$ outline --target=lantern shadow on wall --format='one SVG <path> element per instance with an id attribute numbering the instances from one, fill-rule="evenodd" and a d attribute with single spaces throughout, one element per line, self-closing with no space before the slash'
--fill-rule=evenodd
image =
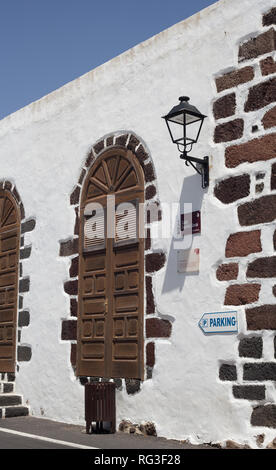
<path id="1" fill-rule="evenodd" d="M 167 258 L 166 270 L 162 287 L 162 293 L 164 293 L 176 290 L 183 290 L 186 276 L 198 276 L 199 273 L 188 272 L 182 273 L 177 272 L 177 250 L 175 247 L 175 240 L 174 236 L 171 240 Z M 185 178 L 182 188 L 179 200 L 180 213 L 178 213 L 174 222 L 175 234 L 180 222 L 180 214 L 185 204 L 188 202 L 192 204 L 193 211 L 197 210 L 200 211 L 202 205 L 203 195 L 203 191 L 197 191 L 197 185 L 198 175 L 192 175 Z M 187 251 L 193 249 L 195 244 L 195 240 L 199 236 L 195 233 L 192 237 L 192 243 L 191 247 L 187 249 Z"/>

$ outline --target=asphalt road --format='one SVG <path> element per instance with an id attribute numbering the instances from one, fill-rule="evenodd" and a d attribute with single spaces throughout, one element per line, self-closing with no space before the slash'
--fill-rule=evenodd
<path id="1" fill-rule="evenodd" d="M 0 420 L 0 449 L 173 449 L 213 449 L 212 447 L 203 445 L 197 446 L 173 440 L 150 436 L 143 436 L 118 432 L 114 434 L 86 434 L 85 427 L 57 422 L 42 418 L 36 418 L 29 416 L 24 417 L 10 418 Z"/>
<path id="2" fill-rule="evenodd" d="M 67 449 L 71 448 L 67 446 L 62 446 L 61 444 L 38 440 L 19 435 L 14 435 L 5 433 L 0 431 L 0 449 Z"/>

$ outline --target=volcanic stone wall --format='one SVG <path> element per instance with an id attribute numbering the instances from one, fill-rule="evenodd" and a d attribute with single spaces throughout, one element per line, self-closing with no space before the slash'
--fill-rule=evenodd
<path id="1" fill-rule="evenodd" d="M 238 335 L 238 358 L 235 364 L 222 359 L 219 371 L 220 380 L 232 383 L 233 398 L 244 400 L 249 400 L 252 404 L 251 425 L 276 428 L 276 404 L 273 398 L 274 382 L 276 378 L 276 228 L 276 33 L 276 7 L 260 17 L 260 30 L 238 45 L 237 65 L 232 69 L 215 77 L 217 95 L 213 104 L 213 114 L 215 119 L 214 142 L 221 148 L 225 166 L 224 177 L 215 183 L 214 195 L 221 204 L 221 208 L 231 205 L 235 214 L 236 223 L 231 234 L 226 236 L 223 260 L 216 267 L 217 280 L 225 284 L 225 292 L 224 305 L 238 309 L 241 315 L 245 315 L 246 332 Z"/>

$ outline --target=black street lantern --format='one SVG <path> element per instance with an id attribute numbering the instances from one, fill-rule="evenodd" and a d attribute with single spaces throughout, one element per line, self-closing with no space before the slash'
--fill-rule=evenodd
<path id="1" fill-rule="evenodd" d="M 202 187 L 205 188 L 209 185 L 209 158 L 205 156 L 203 160 L 186 155 L 192 150 L 193 144 L 197 142 L 199 137 L 203 122 L 206 116 L 200 113 L 197 108 L 189 104 L 189 97 L 185 96 L 179 98 L 180 103 L 172 108 L 170 112 L 165 116 L 162 116 L 165 120 L 173 143 L 177 144 L 178 149 L 181 154 L 180 158 L 185 159 L 187 165 L 190 163 L 194 168 L 202 177 Z M 193 163 L 197 163 L 196 167 Z"/>

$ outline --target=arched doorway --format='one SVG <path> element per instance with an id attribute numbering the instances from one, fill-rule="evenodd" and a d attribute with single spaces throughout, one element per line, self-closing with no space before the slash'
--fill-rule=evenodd
<path id="1" fill-rule="evenodd" d="M 18 283 L 18 272 L 20 239 L 20 218 L 19 209 L 15 200 L 10 192 L 2 189 L 0 192 L 0 372 L 15 372 L 16 358 L 16 343 L 17 321 Z"/>
<path id="2" fill-rule="evenodd" d="M 139 204 L 144 202 L 144 174 L 134 154 L 125 148 L 113 147 L 101 154 L 89 171 L 83 186 L 80 209 L 79 277 L 78 304 L 77 376 L 120 378 L 136 378 L 143 379 L 144 370 L 143 357 L 143 336 L 144 326 L 143 322 L 144 298 L 144 244 L 143 223 L 139 214 Z M 95 237 L 95 227 L 99 229 Z M 108 230 L 113 226 L 113 234 Z"/>

